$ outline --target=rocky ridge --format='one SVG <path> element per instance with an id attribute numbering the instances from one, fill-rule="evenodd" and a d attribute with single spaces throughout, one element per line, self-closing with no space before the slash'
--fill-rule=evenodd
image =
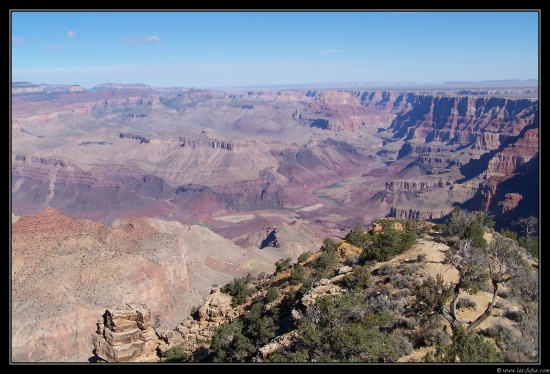
<path id="1" fill-rule="evenodd" d="M 141 352 L 142 356 L 129 361 L 142 361 L 147 356 L 149 360 L 163 361 L 162 357 L 173 348 L 178 347 L 189 357 L 193 357 L 200 362 L 208 358 L 211 340 L 218 326 L 230 322 L 246 313 L 254 303 L 264 299 L 269 288 L 276 284 L 280 293 L 275 304 L 295 288 L 286 284 L 293 269 L 287 269 L 268 275 L 260 276 L 253 282 L 256 292 L 248 297 L 248 301 L 238 306 L 232 306 L 232 297 L 222 291 L 221 287 L 213 287 L 203 304 L 192 314 L 182 320 L 175 329 L 155 328 L 158 338 L 156 347 L 150 346 L 150 350 Z M 445 282 L 452 283 L 458 280 L 458 271 L 445 261 L 445 253 L 450 247 L 430 235 L 424 235 L 407 251 L 389 260 L 376 263 L 368 272 L 373 276 L 372 285 L 380 291 L 375 294 L 386 302 L 399 294 L 406 295 L 404 283 L 399 285 L 396 280 L 410 278 L 412 270 L 416 279 L 424 279 L 428 276 L 442 275 Z M 292 323 L 298 323 L 319 298 L 326 296 L 336 296 L 349 292 L 349 284 L 345 281 L 353 274 L 354 266 L 340 266 L 331 277 L 317 280 L 294 306 L 291 313 Z M 291 346 L 296 338 L 297 330 L 292 330 L 278 335 L 259 348 L 252 362 L 263 362 L 267 357 L 278 349 Z M 521 308 L 503 294 L 498 299 L 498 306 L 492 312 L 489 318 L 479 326 L 478 331 L 486 330 L 497 321 L 513 328 L 514 324 L 506 323 L 504 316 L 511 311 L 517 311 Z M 469 295 L 468 300 L 475 307 L 459 306 L 458 314 L 462 320 L 474 319 L 481 312 L 474 305 L 485 307 L 492 295 L 484 289 L 477 293 Z M 362 250 L 344 241 L 339 242 L 337 254 L 340 262 L 361 254 Z M 413 350 L 399 358 L 399 362 L 417 362 L 427 351 L 422 348 L 417 352 Z M 319 251 L 300 264 L 307 267 L 321 255 Z M 369 233 L 377 233 L 383 230 L 381 224 L 374 224 Z M 126 358 L 119 360 L 114 354 L 106 358 L 111 362 L 125 362 Z M 406 304 L 411 298 L 406 296 L 401 300 Z M 101 328 L 96 333 L 101 336 L 106 333 Z M 485 234 L 487 240 L 492 240 L 492 233 Z M 93 341 L 103 338 L 93 335 Z M 265 304 L 266 311 L 270 309 L 270 304 Z M 403 230 L 399 224 L 393 228 Z M 378 302 L 373 299 L 372 303 Z"/>

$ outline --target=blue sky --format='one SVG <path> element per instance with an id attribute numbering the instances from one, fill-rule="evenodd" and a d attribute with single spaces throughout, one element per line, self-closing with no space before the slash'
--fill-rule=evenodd
<path id="1" fill-rule="evenodd" d="M 399 12 L 363 11 L 344 12 L 334 11 L 205 12 L 191 11 L 101 11 L 43 11 L 35 12 L 12 10 L 11 15 L 11 43 L 12 81 L 54 84 L 79 84 L 87 88 L 103 83 L 145 83 L 153 86 L 209 88 L 227 86 L 280 85 L 337 82 L 403 82 L 442 83 L 448 81 L 474 81 L 512 79 L 537 79 L 539 75 L 539 15 L 538 11 L 403 11 Z"/>

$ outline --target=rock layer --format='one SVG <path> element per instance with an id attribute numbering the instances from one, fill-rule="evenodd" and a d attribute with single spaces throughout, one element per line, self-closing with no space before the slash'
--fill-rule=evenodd
<path id="1" fill-rule="evenodd" d="M 480 186 L 484 179 L 495 176 L 494 185 L 514 175 L 516 169 L 538 153 L 538 98 L 513 98 L 519 91 L 474 90 L 418 92 L 398 90 L 316 90 L 223 92 L 194 89 L 160 89 L 143 85 L 105 85 L 78 92 L 49 89 L 50 93 L 36 91 L 32 84 L 23 84 L 13 97 L 13 116 L 12 197 L 14 215 L 32 214 L 49 206 L 73 217 L 88 218 L 108 224 L 119 218 L 145 215 L 162 218 L 175 218 L 185 223 L 208 220 L 214 215 L 261 210 L 295 209 L 320 203 L 327 207 L 299 216 L 303 219 L 314 217 L 333 235 L 335 225 L 368 224 L 372 220 L 368 212 L 382 216 L 417 210 L 413 215 L 439 216 L 456 204 L 492 209 L 488 185 Z M 480 182 L 479 194 L 488 198 L 484 203 L 472 202 L 473 195 L 443 193 L 450 184 Z M 428 194 L 432 202 L 439 202 L 433 210 L 421 195 L 439 188 L 438 201 L 435 193 Z M 441 175 L 437 187 L 428 175 Z M 403 188 L 416 190 L 417 194 L 403 194 Z M 414 210 L 402 204 L 420 206 Z M 537 92 L 529 87 L 524 94 Z"/>

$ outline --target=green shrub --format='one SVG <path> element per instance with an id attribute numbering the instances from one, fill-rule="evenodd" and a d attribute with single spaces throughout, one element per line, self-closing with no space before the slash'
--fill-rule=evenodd
<path id="1" fill-rule="evenodd" d="M 460 297 L 456 305 L 457 308 L 471 308 L 475 310 L 477 306 L 477 303 L 473 300 L 467 297 Z"/>
<path id="2" fill-rule="evenodd" d="M 508 229 L 503 228 L 502 230 L 501 228 L 500 234 L 510 239 L 517 240 L 517 233 Z"/>
<path id="3" fill-rule="evenodd" d="M 320 246 L 320 250 L 324 252 L 329 251 L 335 251 L 337 247 L 337 244 L 333 239 L 329 238 L 325 238 L 321 247 Z"/>
<path id="4" fill-rule="evenodd" d="M 510 297 L 510 292 L 508 290 L 504 289 L 500 289 L 497 291 L 497 295 L 502 298 L 505 299 L 506 299 Z"/>
<path id="5" fill-rule="evenodd" d="M 304 265 L 298 264 L 291 270 L 290 277 L 290 281 L 291 285 L 297 285 L 303 282 L 304 281 L 305 273 Z"/>
<path id="6" fill-rule="evenodd" d="M 355 266 L 352 272 L 346 275 L 343 279 L 343 284 L 344 286 L 353 290 L 363 290 L 368 288 L 371 286 L 372 282 L 370 270 L 365 266 Z"/>
<path id="7" fill-rule="evenodd" d="M 409 337 L 404 333 L 402 329 L 396 329 L 392 334 L 392 346 L 394 354 L 394 359 L 396 360 L 403 356 L 408 355 L 412 353 L 414 349 Z"/>
<path id="8" fill-rule="evenodd" d="M 308 259 L 313 255 L 313 253 L 309 251 L 307 251 L 300 254 L 300 255 L 297 260 L 298 260 L 298 263 L 302 263 L 304 262 Z"/>
<path id="9" fill-rule="evenodd" d="M 483 227 L 489 228 L 493 228 L 495 223 L 494 220 L 494 215 L 489 214 L 483 211 L 476 211 L 475 214 L 476 219 L 480 224 Z"/>
<path id="10" fill-rule="evenodd" d="M 246 362 L 251 354 L 255 352 L 256 348 L 252 341 L 246 336 L 243 333 L 243 325 L 241 321 L 236 320 L 229 323 L 222 324 L 217 327 L 214 332 L 211 343 L 211 348 L 214 353 L 213 361 L 221 363 L 234 362 Z"/>
<path id="11" fill-rule="evenodd" d="M 329 278 L 333 275 L 336 268 L 338 264 L 338 258 L 335 250 L 326 250 L 328 251 L 323 251 L 321 255 L 313 262 L 313 268 L 315 271 L 315 275 L 324 278 Z"/>
<path id="12" fill-rule="evenodd" d="M 466 211 L 462 211 L 459 207 L 455 207 L 449 215 L 444 228 L 444 233 L 449 236 L 457 236 L 460 238 L 462 238 L 466 229 L 475 218 L 475 215 Z"/>
<path id="13" fill-rule="evenodd" d="M 437 344 L 435 353 L 428 353 L 425 357 L 425 362 L 439 362 L 454 363 L 458 362 L 462 363 L 503 362 L 503 357 L 502 352 L 491 342 L 487 340 L 482 336 L 474 332 L 468 331 L 462 326 L 454 331 L 452 339 L 452 344 L 448 345 L 440 343 Z"/>
<path id="14" fill-rule="evenodd" d="M 463 239 L 471 239 L 473 247 L 483 248 L 487 247 L 487 242 L 484 238 L 484 230 L 481 224 L 477 220 L 473 220 L 464 232 Z"/>
<path id="15" fill-rule="evenodd" d="M 393 285 L 394 287 L 399 289 L 407 287 L 409 285 L 409 281 L 400 273 L 399 273 L 392 275 L 389 279 L 389 283 Z"/>
<path id="16" fill-rule="evenodd" d="M 391 228 L 386 228 L 380 233 L 372 235 L 371 244 L 364 250 L 366 260 L 386 261 L 407 250 L 413 245 L 416 239 L 416 236 L 413 232 L 401 231 Z"/>
<path id="17" fill-rule="evenodd" d="M 177 363 L 188 362 L 190 358 L 190 356 L 185 352 L 181 346 L 175 346 L 165 351 L 162 356 L 164 360 L 163 362 L 172 363 Z"/>
<path id="18" fill-rule="evenodd" d="M 351 244 L 355 246 L 360 248 L 364 248 L 369 244 L 370 240 L 370 235 L 366 232 L 364 228 L 360 226 L 356 226 L 354 229 L 350 230 L 350 232 L 345 236 L 345 240 L 349 242 Z"/>
<path id="19" fill-rule="evenodd" d="M 232 296 L 232 306 L 237 306 L 242 304 L 246 302 L 248 298 L 253 292 L 248 286 L 245 277 L 241 278 L 235 278 L 230 282 L 223 287 L 222 290 L 223 292 Z"/>
<path id="20" fill-rule="evenodd" d="M 515 322 L 521 322 L 523 318 L 523 314 L 518 310 L 514 309 L 509 309 L 504 312 L 504 317 Z"/>
<path id="21" fill-rule="evenodd" d="M 418 271 L 419 265 L 414 263 L 412 264 L 406 264 L 403 266 L 402 267 L 402 274 L 405 276 L 413 276 Z M 418 257 L 422 256 L 423 255 L 418 255 Z"/>
<path id="22" fill-rule="evenodd" d="M 426 347 L 430 347 L 434 346 L 438 344 L 447 345 L 451 344 L 451 338 L 446 332 L 441 329 L 441 324 L 434 322 L 430 324 L 423 324 L 414 330 L 411 334 L 411 344 L 416 348 Z"/>
<path id="23" fill-rule="evenodd" d="M 526 249 L 528 253 L 532 256 L 537 260 L 538 260 L 539 252 L 539 240 L 538 236 L 522 236 L 524 237 L 520 237 L 518 241 L 519 245 Z"/>
<path id="24" fill-rule="evenodd" d="M 416 235 L 419 235 L 428 232 L 431 228 L 431 224 L 427 222 L 422 220 L 412 219 L 408 219 L 405 224 L 405 230 L 408 231 L 412 232 Z"/>
<path id="25" fill-rule="evenodd" d="M 364 298 L 359 293 L 333 296 L 322 296 L 308 309 L 298 327 L 296 342 L 291 352 L 278 351 L 289 360 L 299 360 L 303 362 L 376 362 L 383 357 L 389 357 L 392 353 L 391 336 L 383 330 L 380 326 L 391 326 L 393 317 L 388 313 L 362 315 L 361 311 L 365 302 Z M 279 355 L 278 361 L 285 361 Z"/>
<path id="26" fill-rule="evenodd" d="M 265 296 L 265 299 L 266 303 L 270 303 L 276 300 L 279 296 L 279 292 L 277 288 L 275 287 L 270 287 L 267 292 Z"/>
<path id="27" fill-rule="evenodd" d="M 285 258 L 287 259 L 282 259 L 278 260 L 275 264 L 276 268 L 276 272 L 280 272 L 285 270 L 289 268 L 292 260 L 291 258 Z"/>
<path id="28" fill-rule="evenodd" d="M 377 268 L 376 275 L 391 275 L 395 274 L 396 270 L 394 266 L 391 264 L 383 264 L 378 269 Z"/>

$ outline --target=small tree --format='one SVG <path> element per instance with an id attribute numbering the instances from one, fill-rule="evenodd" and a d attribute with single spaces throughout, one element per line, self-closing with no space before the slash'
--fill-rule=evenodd
<path id="1" fill-rule="evenodd" d="M 390 356 L 392 352 L 391 345 L 392 341 L 391 336 L 380 326 L 391 326 L 393 318 L 389 312 L 365 314 L 364 298 L 359 293 L 331 296 L 320 296 L 316 301 L 307 311 L 298 326 L 298 333 L 293 353 L 287 356 L 301 361 L 312 362 L 377 362 L 380 358 Z"/>
<path id="2" fill-rule="evenodd" d="M 265 298 L 266 303 L 270 303 L 276 300 L 279 296 L 279 292 L 277 288 L 275 287 L 270 287 L 266 293 Z"/>
<path id="3" fill-rule="evenodd" d="M 487 246 L 487 242 L 484 238 L 484 230 L 481 224 L 477 220 L 473 220 L 467 228 L 464 233 L 463 238 L 472 240 L 472 246 L 481 248 Z"/>
<path id="4" fill-rule="evenodd" d="M 260 302 L 257 302 L 252 305 L 250 309 L 243 314 L 241 319 L 243 324 L 243 332 L 246 337 L 250 339 L 250 342 L 256 346 L 256 349 L 268 343 L 275 335 L 275 331 L 276 329 L 273 318 L 268 316 L 262 315 L 262 309 L 264 304 Z"/>
<path id="5" fill-rule="evenodd" d="M 235 278 L 230 282 L 223 287 L 222 290 L 223 292 L 232 296 L 232 306 L 240 305 L 247 301 L 247 298 L 251 295 L 252 291 L 248 286 L 246 280 L 248 278 Z"/>
<path id="6" fill-rule="evenodd" d="M 500 237 L 493 241 L 485 248 L 473 247 L 471 239 L 461 240 L 452 248 L 447 251 L 445 255 L 447 262 L 455 267 L 459 273 L 458 282 L 453 286 L 444 285 L 442 278 L 437 278 L 435 282 L 430 278 L 418 286 L 415 293 L 416 299 L 416 305 L 412 310 L 418 313 L 428 311 L 432 315 L 441 315 L 448 320 L 453 331 L 462 325 L 467 324 L 466 330 L 472 331 L 490 316 L 495 304 L 499 286 L 503 284 L 508 284 L 512 285 L 520 280 L 530 276 L 531 268 L 514 245 L 507 239 Z M 456 307 L 461 291 L 474 294 L 487 284 L 488 280 L 492 288 L 492 298 L 484 312 L 475 321 L 460 321 L 457 316 Z M 443 303 L 450 299 L 449 309 L 443 307 Z M 444 290 L 448 289 L 452 290 L 451 294 Z M 427 296 L 436 297 L 433 301 Z"/>
<path id="7" fill-rule="evenodd" d="M 490 280 L 493 290 L 493 296 L 484 313 L 466 327 L 469 330 L 473 330 L 490 316 L 494 306 L 500 285 L 514 282 L 516 279 L 528 277 L 532 271 L 529 265 L 521 255 L 517 248 L 507 240 L 500 237 L 490 243 L 487 253 L 486 260 L 488 276 Z"/>
<path id="8" fill-rule="evenodd" d="M 476 219 L 476 215 L 467 211 L 462 211 L 459 207 L 455 207 L 449 216 L 445 224 L 444 233 L 449 236 L 456 236 L 459 238 L 464 238 L 464 234 L 466 230 L 470 225 L 472 221 Z"/>
<path id="9" fill-rule="evenodd" d="M 285 270 L 288 269 L 292 260 L 291 258 L 285 258 L 287 259 L 282 259 L 278 260 L 275 264 L 276 268 L 276 272 L 280 272 Z"/>
<path id="10" fill-rule="evenodd" d="M 350 232 L 345 236 L 345 240 L 347 241 L 351 244 L 357 247 L 365 249 L 364 248 L 369 244 L 370 240 L 370 235 L 366 232 L 364 228 L 360 226 L 356 226 L 354 229 L 350 230 Z"/>
<path id="11" fill-rule="evenodd" d="M 422 220 L 412 219 L 408 219 L 405 224 L 405 230 L 408 231 L 412 232 L 416 235 L 419 235 L 428 232 L 431 228 L 431 224 L 427 222 Z"/>
<path id="12" fill-rule="evenodd" d="M 486 261 L 484 251 L 479 247 L 474 247 L 472 239 L 461 240 L 452 248 L 445 253 L 445 260 L 459 271 L 459 278 L 453 289 L 453 297 L 450 304 L 449 315 L 445 316 L 451 323 L 453 327 L 459 322 L 456 312 L 456 307 L 461 291 L 465 291 L 472 294 L 476 294 L 480 289 L 483 283 L 487 280 Z"/>
<path id="13" fill-rule="evenodd" d="M 320 246 L 320 250 L 324 252 L 327 251 L 332 251 L 336 250 L 337 246 L 337 244 L 333 239 L 329 238 L 325 238 L 321 247 Z"/>
<path id="14" fill-rule="evenodd" d="M 475 217 L 475 218 L 479 223 L 482 227 L 493 228 L 495 223 L 494 220 L 494 215 L 492 215 L 483 211 L 476 211 L 475 213 L 474 211 Z"/>
<path id="15" fill-rule="evenodd" d="M 250 354 L 256 350 L 255 346 L 248 337 L 243 334 L 243 325 L 238 319 L 229 323 L 219 325 L 214 332 L 211 343 L 211 348 L 215 353 L 213 359 L 214 362 L 246 362 L 246 361 Z"/>
<path id="16" fill-rule="evenodd" d="M 313 255 L 312 252 L 308 251 L 306 251 L 299 255 L 298 259 L 298 263 L 302 263 L 306 261 L 308 259 Z"/>
<path id="17" fill-rule="evenodd" d="M 290 277 L 290 283 L 293 285 L 297 285 L 303 282 L 305 274 L 305 269 L 303 265 L 299 264 L 298 264 L 291 270 Z"/>
<path id="18" fill-rule="evenodd" d="M 385 227 L 382 232 L 372 235 L 371 242 L 364 251 L 364 256 L 366 260 L 386 261 L 410 248 L 414 243 L 416 239 L 416 235 L 410 231 L 403 231 L 397 230 L 391 227 Z"/>
<path id="19" fill-rule="evenodd" d="M 538 260 L 539 250 L 538 227 L 538 219 L 533 216 L 526 217 L 528 218 L 522 217 L 515 221 L 511 223 L 516 226 L 520 226 L 520 230 L 524 235 L 519 238 L 518 241 L 521 246 L 526 249 L 531 256 Z"/>
<path id="20" fill-rule="evenodd" d="M 324 278 L 328 278 L 332 276 L 337 266 L 338 262 L 338 259 L 335 248 L 331 250 L 327 250 L 323 251 L 321 255 L 313 262 L 313 267 L 315 271 L 315 275 Z"/>
<path id="21" fill-rule="evenodd" d="M 539 240 L 538 236 L 523 236 L 519 238 L 518 242 L 521 247 L 525 248 L 530 255 L 536 260 L 538 260 L 539 252 Z"/>
<path id="22" fill-rule="evenodd" d="M 362 290 L 366 289 L 372 285 L 371 273 L 367 266 L 355 266 L 352 272 L 346 275 L 343 280 L 345 286 L 354 290 Z"/>
<path id="23" fill-rule="evenodd" d="M 453 331 L 452 344 L 446 345 L 441 342 L 437 344 L 435 353 L 428 353 L 425 357 L 425 362 L 438 362 L 455 363 L 459 362 L 464 363 L 471 362 L 475 363 L 488 362 L 503 362 L 503 357 L 502 352 L 492 343 L 473 331 L 469 331 L 463 327 Z"/>
<path id="24" fill-rule="evenodd" d="M 530 216 L 526 218 L 525 217 L 521 217 L 517 220 L 511 223 L 518 226 L 520 226 L 521 230 L 527 237 L 531 237 L 537 234 L 538 232 L 538 220 L 535 216 Z"/>
<path id="25" fill-rule="evenodd" d="M 175 346 L 171 348 L 164 352 L 163 356 L 164 360 L 163 362 L 172 363 L 180 363 L 187 362 L 189 361 L 191 357 L 185 352 L 181 346 Z"/>
<path id="26" fill-rule="evenodd" d="M 502 234 L 503 236 L 513 240 L 517 240 L 517 233 L 513 231 L 508 229 L 502 228 L 500 232 L 501 236 Z"/>
<path id="27" fill-rule="evenodd" d="M 412 315 L 416 315 L 420 317 L 424 324 L 430 324 L 440 315 L 445 313 L 444 309 L 444 305 L 448 302 L 452 295 L 452 288 L 445 284 L 441 274 L 437 274 L 435 278 L 431 276 L 427 277 L 423 282 L 416 284 L 413 293 L 416 298 L 416 302 L 412 307 L 408 314 Z"/>

